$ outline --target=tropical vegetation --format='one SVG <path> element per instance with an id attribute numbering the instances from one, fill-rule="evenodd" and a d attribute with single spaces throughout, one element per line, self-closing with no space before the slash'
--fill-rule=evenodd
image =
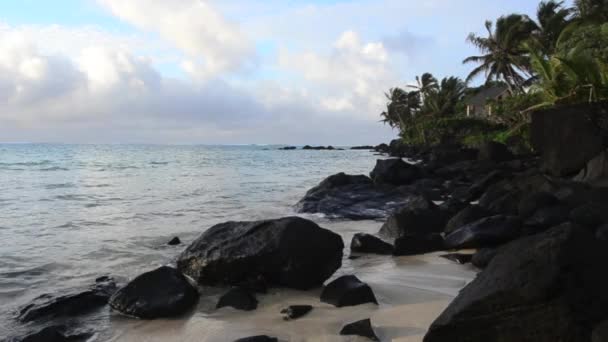
<path id="1" fill-rule="evenodd" d="M 471 33 L 466 40 L 479 50 L 479 54 L 465 58 L 462 63 L 473 66 L 466 80 L 451 76 L 439 80 L 429 72 L 417 77 L 415 84 L 394 88 L 387 93 L 387 109 L 381 114 L 382 121 L 399 130 L 402 138 L 409 144 L 434 144 L 448 141 L 464 143 L 486 139 L 505 140 L 517 135 L 525 141 L 530 112 L 537 109 L 557 105 L 608 100 L 608 0 L 575 0 L 572 7 L 566 6 L 563 1 L 545 0 L 540 3 L 534 18 L 521 14 L 506 14 L 493 21 L 485 21 L 485 35 Z M 503 87 L 509 95 L 487 102 L 493 108 L 491 116 L 467 116 L 466 101 L 480 92 L 494 87 Z M 470 82 L 483 76 L 484 83 L 478 87 L 469 87 Z"/>

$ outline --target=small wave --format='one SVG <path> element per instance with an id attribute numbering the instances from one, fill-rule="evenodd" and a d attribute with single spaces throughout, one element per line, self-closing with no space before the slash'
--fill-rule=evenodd
<path id="1" fill-rule="evenodd" d="M 153 161 L 149 163 L 152 165 L 167 165 L 170 163 L 168 162 L 159 162 Z"/>
<path id="2" fill-rule="evenodd" d="M 81 201 L 90 200 L 91 198 L 92 197 L 88 195 L 70 194 L 66 194 L 68 195 L 59 195 L 54 197 L 55 200 L 74 201 Z"/>
<path id="3" fill-rule="evenodd" d="M 52 162 L 49 160 L 41 160 L 43 161 L 29 162 L 22 162 L 10 163 L 0 162 L 0 167 L 5 166 L 3 167 L 9 166 L 7 167 L 14 166 L 27 166 L 25 167 L 34 166 L 41 166 L 48 165 Z"/>
<path id="4" fill-rule="evenodd" d="M 69 171 L 69 169 L 61 167 L 55 166 L 53 167 L 46 168 L 42 168 L 38 171 L 46 171 L 44 172 L 51 171 Z"/>
<path id="5" fill-rule="evenodd" d="M 69 221 L 71 222 L 66 223 L 62 225 L 61 225 L 54 227 L 60 229 L 73 228 L 79 228 L 79 226 L 73 222 Z"/>
<path id="6" fill-rule="evenodd" d="M 100 188 L 111 187 L 111 185 L 109 184 L 91 184 L 89 185 L 84 185 L 85 188 Z"/>
<path id="7" fill-rule="evenodd" d="M 49 190 L 56 189 L 75 188 L 76 186 L 75 184 L 71 183 L 61 183 L 57 184 L 48 184 L 44 186 L 44 188 Z"/>

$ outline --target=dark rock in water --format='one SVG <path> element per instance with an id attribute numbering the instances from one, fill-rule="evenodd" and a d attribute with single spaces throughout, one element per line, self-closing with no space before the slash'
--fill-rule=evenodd
<path id="1" fill-rule="evenodd" d="M 145 319 L 150 319 L 176 316 L 184 313 L 194 306 L 198 299 L 198 292 L 179 271 L 170 267 L 164 266 L 154 270 L 143 274 L 135 278 L 125 286 L 117 291 L 110 299 L 110 306 L 115 310 L 124 314 Z"/>
<path id="2" fill-rule="evenodd" d="M 596 238 L 597 239 L 601 241 L 608 241 L 608 224 L 605 224 L 598 227 L 595 234 Z"/>
<path id="3" fill-rule="evenodd" d="M 443 250 L 444 248 L 444 238 L 439 234 L 435 233 L 431 233 L 426 235 L 407 235 L 400 237 L 395 240 L 395 245 L 393 255 L 396 256 L 407 256 L 423 254 Z"/>
<path id="4" fill-rule="evenodd" d="M 332 146 L 326 146 L 328 147 L 322 146 L 314 146 L 306 145 L 301 149 L 306 150 L 334 150 L 336 149 Z"/>
<path id="5" fill-rule="evenodd" d="M 166 244 L 173 246 L 181 244 L 181 239 L 180 241 L 179 237 L 175 237 Z"/>
<path id="6" fill-rule="evenodd" d="M 301 213 L 321 213 L 333 218 L 345 218 L 353 220 L 381 219 L 387 217 L 393 212 L 407 204 L 412 196 L 409 189 L 397 188 L 392 186 L 374 185 L 370 178 L 362 175 L 353 176 L 340 173 L 331 176 L 322 181 L 319 185 L 309 190 L 296 206 L 296 210 Z"/>
<path id="7" fill-rule="evenodd" d="M 569 220 L 569 208 L 561 205 L 547 207 L 538 209 L 534 214 L 524 221 L 525 231 L 527 233 L 537 233 L 558 225 L 563 223 Z"/>
<path id="8" fill-rule="evenodd" d="M 280 150 L 294 150 L 298 149 L 294 146 L 285 146 L 287 147 L 282 147 L 278 149 Z"/>
<path id="9" fill-rule="evenodd" d="M 518 212 L 520 217 L 525 219 L 531 216 L 539 209 L 546 207 L 553 206 L 559 204 L 559 200 L 551 193 L 541 191 L 527 196 L 523 197 L 518 206 Z"/>
<path id="10" fill-rule="evenodd" d="M 592 334 L 591 342 L 608 342 L 608 320 L 606 320 L 594 327 Z"/>
<path id="11" fill-rule="evenodd" d="M 375 145 L 374 149 L 376 152 L 385 153 L 389 153 L 390 149 L 389 145 L 384 143 L 381 144 L 376 146 Z"/>
<path id="12" fill-rule="evenodd" d="M 293 305 L 281 310 L 281 314 L 283 314 L 284 321 L 285 320 L 294 320 L 299 318 L 302 317 L 310 312 L 313 308 L 313 306 L 307 305 Z"/>
<path id="13" fill-rule="evenodd" d="M 379 339 L 375 333 L 371 324 L 371 319 L 365 319 L 360 321 L 359 321 L 345 325 L 340 332 L 340 335 L 350 335 L 366 337 L 374 341 L 379 341 Z"/>
<path id="14" fill-rule="evenodd" d="M 575 105 L 561 106 L 545 110 L 536 111 L 531 114 L 530 135 L 530 140 L 536 151 L 540 152 L 542 161 L 542 170 L 556 176 L 563 176 L 574 175 L 584 168 L 588 162 L 594 158 L 605 149 L 606 138 L 598 127 L 598 123 L 596 119 L 606 115 L 608 108 L 607 103 L 584 103 Z"/>
<path id="15" fill-rule="evenodd" d="M 498 215 L 482 219 L 462 227 L 446 236 L 444 243 L 447 249 L 458 249 L 488 247 L 499 245 L 510 241 L 520 236 L 522 223 L 520 219 L 516 217 Z"/>
<path id="16" fill-rule="evenodd" d="M 570 219 L 575 223 L 588 227 L 594 228 L 600 225 L 608 222 L 608 205 L 604 204 L 599 204 L 589 203 L 578 207 L 572 210 L 569 215 Z"/>
<path id="17" fill-rule="evenodd" d="M 81 292 L 77 292 L 59 296 L 53 296 L 49 294 L 42 295 L 36 298 L 29 304 L 21 309 L 18 317 L 21 322 L 28 322 L 44 318 L 51 318 L 65 316 L 75 316 L 89 312 L 100 307 L 105 306 L 110 298 L 117 288 L 113 279 L 108 277 L 101 277 L 96 280 L 96 284 L 86 291 Z"/>
<path id="18" fill-rule="evenodd" d="M 486 268 L 487 266 L 498 252 L 498 248 L 482 248 L 477 251 L 473 256 L 471 261 L 474 266 L 479 268 L 482 269 Z"/>
<path id="19" fill-rule="evenodd" d="M 389 142 L 387 154 L 388 152 L 390 156 L 395 157 L 405 157 L 411 150 L 410 146 L 404 143 L 405 142 L 401 139 L 395 139 Z"/>
<path id="20" fill-rule="evenodd" d="M 393 246 L 377 237 L 369 234 L 362 233 L 358 233 L 353 236 L 351 243 L 351 252 L 362 253 L 379 254 L 384 255 L 388 255 L 392 254 L 393 250 Z"/>
<path id="21" fill-rule="evenodd" d="M 50 326 L 45 328 L 44 328 L 37 332 L 33 333 L 21 338 L 12 339 L 6 340 L 9 342 L 83 342 L 87 340 L 92 337 L 92 333 L 86 333 L 68 334 L 66 326 Z"/>
<path id="22" fill-rule="evenodd" d="M 365 145 L 363 146 L 356 146 L 350 147 L 350 150 L 374 150 L 374 146 Z"/>
<path id="23" fill-rule="evenodd" d="M 489 211 L 477 205 L 470 205 L 464 209 L 450 219 L 446 225 L 444 232 L 448 234 L 466 225 L 479 220 L 492 214 Z"/>
<path id="24" fill-rule="evenodd" d="M 461 264 L 466 264 L 471 262 L 473 257 L 473 254 L 455 253 L 450 253 L 452 254 L 447 254 L 439 256 L 441 257 L 454 262 Z"/>
<path id="25" fill-rule="evenodd" d="M 234 342 L 278 342 L 278 338 L 271 337 L 264 335 L 259 335 L 257 336 L 247 337 L 235 340 Z"/>
<path id="26" fill-rule="evenodd" d="M 495 162 L 503 162 L 508 161 L 513 159 L 514 157 L 510 150 L 509 150 L 507 146 L 501 143 L 491 141 L 485 143 L 480 146 L 479 150 L 478 159 L 481 160 L 487 160 Z"/>
<path id="27" fill-rule="evenodd" d="M 438 206 L 441 212 L 442 221 L 445 225 L 449 219 L 467 207 L 469 204 L 465 202 L 456 199 L 450 198 L 445 201 Z"/>
<path id="28" fill-rule="evenodd" d="M 178 268 L 201 284 L 212 285 L 235 285 L 245 281 L 262 277 L 271 285 L 281 286 L 298 289 L 308 289 L 319 286 L 335 272 L 341 265 L 344 245 L 342 239 L 339 235 L 320 227 L 314 222 L 298 217 L 288 217 L 279 219 L 250 222 L 228 222 L 216 225 L 207 230 L 188 247 L 179 257 L 177 262 Z"/>
<path id="29" fill-rule="evenodd" d="M 427 235 L 431 233 L 437 233 L 442 231 L 445 224 L 445 220 L 438 206 L 423 196 L 415 196 L 411 198 L 410 202 L 399 211 L 393 214 L 381 228 L 379 234 L 384 237 L 391 238 L 397 238 L 402 236 L 423 235 Z"/>
<path id="30" fill-rule="evenodd" d="M 602 242 L 596 240 L 588 230 L 569 224 L 565 224 L 545 232 L 517 240 L 501 248 L 487 268 L 465 287 L 443 313 L 433 323 L 424 339 L 425 342 L 448 341 L 486 342 L 491 341 L 527 341 L 544 342 L 565 341 L 569 342 L 590 341 L 592 329 L 608 317 L 608 274 L 605 270 L 605 262 L 608 258 L 608 250 Z"/>
<path id="31" fill-rule="evenodd" d="M 498 170 L 496 170 L 491 172 L 479 180 L 474 183 L 464 194 L 460 196 L 464 200 L 469 202 L 476 200 L 492 185 L 497 183 L 505 178 L 505 172 Z"/>
<path id="32" fill-rule="evenodd" d="M 430 152 L 429 158 L 429 162 L 433 163 L 437 163 L 442 165 L 446 165 L 451 164 L 462 161 L 475 160 L 478 156 L 478 150 L 474 149 L 467 149 L 457 145 L 440 145 L 432 148 Z"/>
<path id="33" fill-rule="evenodd" d="M 355 306 L 367 303 L 371 303 L 378 304 L 378 303 L 371 288 L 367 284 L 362 282 L 355 275 L 345 275 L 331 282 L 325 286 L 321 294 L 321 301 L 325 303 L 331 304 L 337 307 Z"/>
<path id="34" fill-rule="evenodd" d="M 518 206 L 521 200 L 522 193 L 518 191 L 510 191 L 500 195 L 496 198 L 490 198 L 489 193 L 486 197 L 486 194 L 480 199 L 479 204 L 482 207 L 493 213 L 497 214 L 510 215 L 514 216 L 518 215 Z"/>
<path id="35" fill-rule="evenodd" d="M 407 163 L 400 159 L 387 159 L 383 160 L 377 160 L 376 165 L 370 175 L 371 179 L 377 184 L 387 184 L 399 186 L 400 185 L 406 185 L 411 183 L 420 177 L 421 173 L 418 167 Z"/>
<path id="36" fill-rule="evenodd" d="M 238 310 L 251 311 L 257 309 L 258 302 L 254 295 L 248 291 L 241 288 L 236 287 L 229 290 L 228 292 L 221 296 L 216 306 L 217 309 L 225 307 L 231 307 Z"/>

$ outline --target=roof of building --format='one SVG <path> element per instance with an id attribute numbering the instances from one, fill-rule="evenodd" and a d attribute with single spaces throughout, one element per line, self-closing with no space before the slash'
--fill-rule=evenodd
<path id="1" fill-rule="evenodd" d="M 481 106 L 485 105 L 488 99 L 494 99 L 505 93 L 509 88 L 505 86 L 494 86 L 482 90 L 465 101 L 467 105 Z"/>

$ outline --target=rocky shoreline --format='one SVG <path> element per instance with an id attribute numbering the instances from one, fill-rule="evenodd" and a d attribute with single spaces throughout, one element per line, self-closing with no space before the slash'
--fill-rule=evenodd
<path id="1" fill-rule="evenodd" d="M 376 146 L 374 150 L 392 157 L 379 160 L 369 176 L 338 174 L 329 177 L 307 192 L 294 208 L 301 213 L 319 213 L 335 219 L 380 220 L 378 234 L 355 234 L 350 244 L 351 258 L 366 254 L 402 256 L 444 251 L 447 259 L 459 263 L 471 263 L 480 269 L 478 277 L 468 284 L 430 327 L 423 341 L 593 341 L 604 341 L 608 315 L 608 297 L 603 290 L 608 284 L 608 277 L 602 271 L 608 237 L 608 193 L 606 189 L 549 175 L 543 169 L 542 156 L 514 156 L 505 145 L 491 142 L 474 149 L 448 145 L 425 149 L 414 149 L 394 141 L 389 145 Z M 20 310 L 17 319 L 22 322 L 43 322 L 66 317 L 66 325 L 52 325 L 26 336 L 13 338 L 7 341 L 85 341 L 96 333 L 80 323 L 79 316 L 107 305 L 117 313 L 142 319 L 182 316 L 192 310 L 208 285 L 226 288 L 217 305 L 252 312 L 269 288 L 305 290 L 322 287 L 320 302 L 342 307 L 378 302 L 371 287 L 353 275 L 346 275 L 325 283 L 342 266 L 344 243 L 341 237 L 309 220 L 297 216 L 278 219 L 250 222 L 226 222 L 208 229 L 182 252 L 174 266 L 165 266 L 146 272 L 120 287 L 109 277 L 100 277 L 90 289 L 57 296 L 42 296 Z M 378 340 L 370 320 L 347 323 L 337 334 L 356 335 Z M 288 307 L 276 314 L 292 321 L 306 315 L 315 307 L 311 305 Z M 273 336 L 253 336 L 241 341 L 277 341 Z M 463 249 L 475 249 L 475 253 L 453 253 Z M 180 244 L 175 238 L 170 245 Z"/>

